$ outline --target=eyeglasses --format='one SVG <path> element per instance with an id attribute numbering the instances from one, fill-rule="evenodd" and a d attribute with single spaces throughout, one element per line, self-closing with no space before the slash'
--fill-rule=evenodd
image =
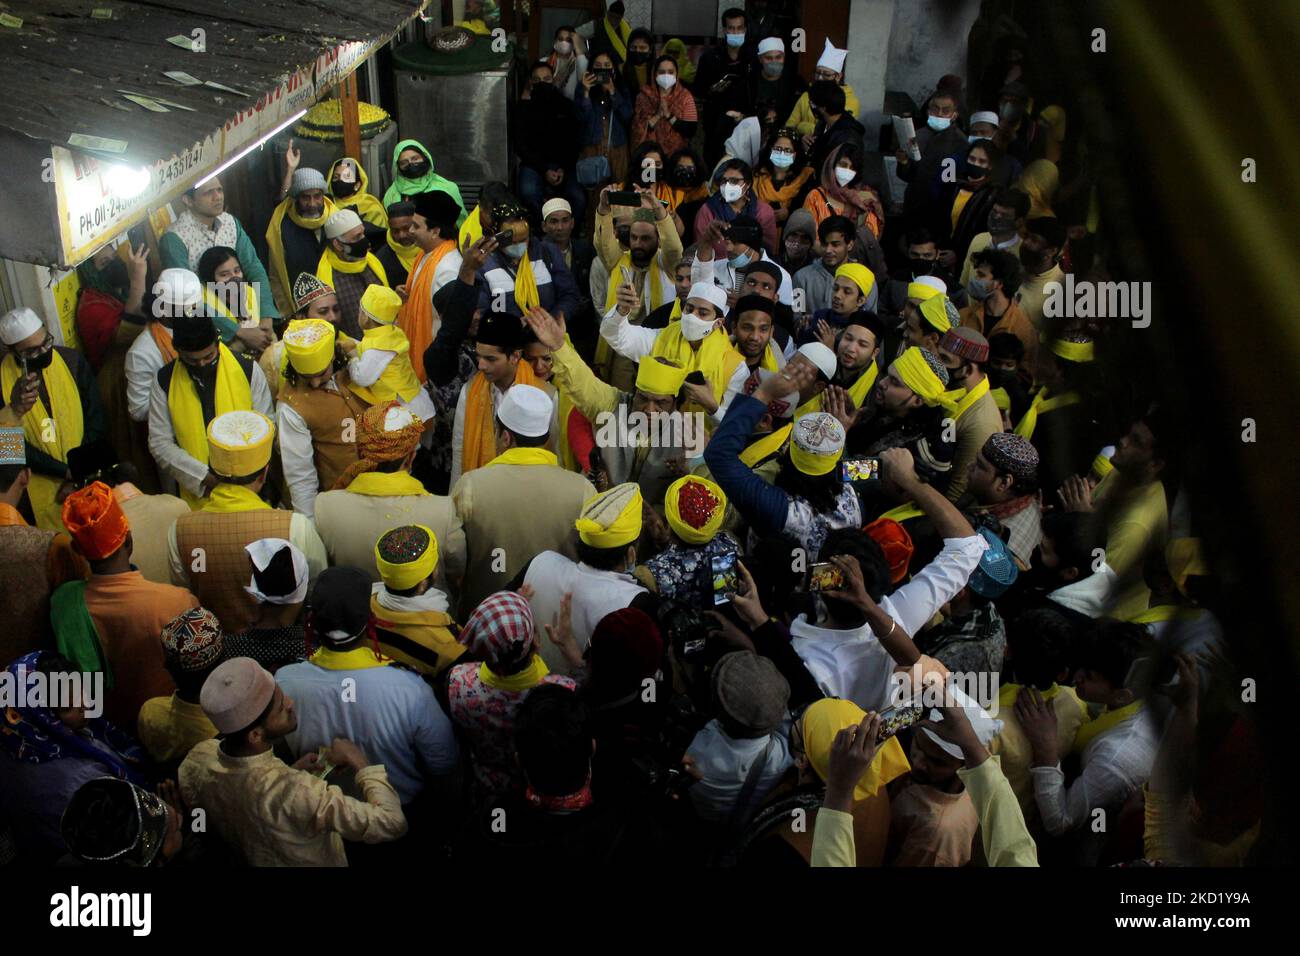
<path id="1" fill-rule="evenodd" d="M 16 357 L 20 359 L 32 359 L 40 357 L 52 348 L 54 341 L 52 334 L 47 331 L 44 339 L 40 345 L 32 348 L 15 351 Z"/>

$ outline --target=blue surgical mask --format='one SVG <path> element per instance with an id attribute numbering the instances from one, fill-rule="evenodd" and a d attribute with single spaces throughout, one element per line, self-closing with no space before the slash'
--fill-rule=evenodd
<path id="1" fill-rule="evenodd" d="M 990 137 L 972 134 L 968 136 L 968 143 L 972 145 L 980 141 L 989 141 Z"/>
<path id="2" fill-rule="evenodd" d="M 775 79 L 781 77 L 785 65 L 781 62 L 765 62 L 762 67 L 763 75 L 769 79 Z"/>
<path id="3" fill-rule="evenodd" d="M 968 281 L 967 288 L 969 296 L 973 299 L 979 301 L 983 301 L 991 294 L 992 288 L 992 280 L 973 277 Z"/>
<path id="4" fill-rule="evenodd" d="M 738 47 L 743 46 L 747 35 L 743 32 L 739 34 L 726 34 L 725 37 L 726 44 L 731 47 Z"/>
<path id="5" fill-rule="evenodd" d="M 738 269 L 743 269 L 751 263 L 752 257 L 747 252 L 740 255 L 729 258 L 730 265 Z"/>
<path id="6" fill-rule="evenodd" d="M 512 259 L 516 260 L 521 259 L 528 249 L 528 243 L 526 242 L 515 243 L 505 247 L 506 254 Z"/>
<path id="7" fill-rule="evenodd" d="M 790 153 L 773 150 L 770 154 L 771 161 L 774 166 L 782 169 L 789 168 L 794 163 L 794 154 Z"/>
<path id="8" fill-rule="evenodd" d="M 931 115 L 927 117 L 927 124 L 932 131 L 939 132 L 945 131 L 950 126 L 952 122 L 950 118 L 940 117 Z"/>

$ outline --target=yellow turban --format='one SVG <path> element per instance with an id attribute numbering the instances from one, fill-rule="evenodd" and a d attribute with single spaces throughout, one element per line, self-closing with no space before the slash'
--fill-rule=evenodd
<path id="1" fill-rule="evenodd" d="M 1173 539 L 1168 545 L 1165 552 L 1166 564 L 1172 578 L 1180 591 L 1185 595 L 1187 579 L 1192 576 L 1209 576 L 1211 571 L 1198 538 L 1185 537 Z"/>
<path id="2" fill-rule="evenodd" d="M 685 367 L 672 363 L 666 363 L 652 356 L 646 356 L 639 361 L 636 382 L 636 389 L 646 394 L 671 396 L 676 397 L 680 391 L 688 371 Z"/>
<path id="3" fill-rule="evenodd" d="M 387 532 L 378 539 L 375 548 L 376 565 L 384 583 L 389 590 L 404 591 L 414 587 L 431 576 L 436 568 L 439 554 L 437 540 L 432 530 L 424 525 L 406 525 Z"/>
<path id="4" fill-rule="evenodd" d="M 844 728 L 860 725 L 866 713 L 851 701 L 833 698 L 824 698 L 807 707 L 800 721 L 804 751 L 814 769 L 824 782 L 829 780 L 831 746 L 837 733 Z M 854 793 L 854 803 L 868 799 L 893 780 L 910 770 L 910 765 L 896 737 L 890 737 L 878 750 L 867 770 L 857 784 Z"/>
<path id="5" fill-rule="evenodd" d="M 238 478 L 258 473 L 268 465 L 272 452 L 275 429 L 273 422 L 263 414 L 249 409 L 224 413 L 214 418 L 208 427 L 209 465 L 212 471 L 219 475 Z"/>
<path id="6" fill-rule="evenodd" d="M 673 482 L 667 489 L 665 499 L 665 516 L 671 528 L 681 539 L 689 544 L 700 545 L 706 544 L 715 536 L 722 524 L 726 512 L 727 500 L 725 494 L 717 484 L 707 479 L 688 475 Z"/>
<path id="7" fill-rule="evenodd" d="M 919 310 L 929 326 L 943 334 L 952 328 L 947 309 L 947 297 L 942 294 L 937 294 L 924 300 L 919 306 Z"/>
<path id="8" fill-rule="evenodd" d="M 301 319 L 291 321 L 284 334 L 284 352 L 289 362 L 298 373 L 304 375 L 316 375 L 326 370 L 334 359 L 336 333 L 333 325 L 322 319 Z"/>
<path id="9" fill-rule="evenodd" d="M 367 287 L 360 299 L 360 308 L 366 316 L 383 325 L 390 325 L 395 322 L 399 311 L 403 303 L 401 296 L 393 290 L 385 286 L 375 284 Z"/>
<path id="10" fill-rule="evenodd" d="M 906 292 L 906 298 L 926 301 L 933 297 L 943 295 L 943 293 L 931 285 L 917 281 L 913 281 L 908 284 Z"/>
<path id="11" fill-rule="evenodd" d="M 874 274 L 864 265 L 857 263 L 845 262 L 835 272 L 836 277 L 846 277 L 856 284 L 861 291 L 863 296 L 869 296 L 875 284 Z"/>
<path id="12" fill-rule="evenodd" d="M 952 413 L 956 411 L 956 397 L 964 393 L 964 390 L 945 391 L 943 383 L 926 360 L 920 348 L 910 346 L 891 366 L 905 386 L 918 395 L 927 406 L 941 406 Z"/>
<path id="13" fill-rule="evenodd" d="M 1062 339 L 1052 339 L 1049 345 L 1050 350 L 1059 357 L 1078 363 L 1088 363 L 1093 361 L 1095 357 L 1095 345 L 1093 341 L 1081 342 L 1073 342 Z"/>
<path id="14" fill-rule="evenodd" d="M 623 483 L 597 495 L 586 502 L 575 524 L 581 540 L 592 547 L 605 549 L 626 546 L 636 541 L 641 535 L 643 499 L 638 485 L 634 483 Z"/>

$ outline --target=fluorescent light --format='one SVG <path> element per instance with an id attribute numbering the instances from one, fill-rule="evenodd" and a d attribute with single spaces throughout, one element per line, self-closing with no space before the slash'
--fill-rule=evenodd
<path id="1" fill-rule="evenodd" d="M 231 158 L 222 163 L 219 167 L 199 180 L 192 188 L 199 188 L 251 152 L 262 145 L 268 140 L 292 124 L 306 114 L 307 108 L 298 112 Z"/>
<path id="2" fill-rule="evenodd" d="M 108 170 L 106 176 L 107 181 L 112 190 L 123 199 L 132 199 L 144 192 L 149 186 L 151 179 L 150 170 L 146 167 L 133 167 L 122 165 L 113 165 Z"/>

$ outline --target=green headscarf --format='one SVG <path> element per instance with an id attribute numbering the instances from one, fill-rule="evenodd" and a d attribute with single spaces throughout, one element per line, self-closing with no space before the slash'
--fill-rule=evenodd
<path id="1" fill-rule="evenodd" d="M 463 222 L 467 215 L 457 183 L 436 174 L 433 170 L 433 161 L 430 153 L 419 141 L 408 139 L 398 143 L 394 149 L 392 160 L 393 183 L 386 191 L 383 198 L 384 207 L 400 201 L 406 197 L 426 192 L 443 191 L 452 197 L 460 208 L 457 225 Z M 428 161 L 431 169 L 424 176 L 414 179 L 403 176 L 398 168 L 398 158 L 402 152 L 408 148 L 418 150 Z"/>

